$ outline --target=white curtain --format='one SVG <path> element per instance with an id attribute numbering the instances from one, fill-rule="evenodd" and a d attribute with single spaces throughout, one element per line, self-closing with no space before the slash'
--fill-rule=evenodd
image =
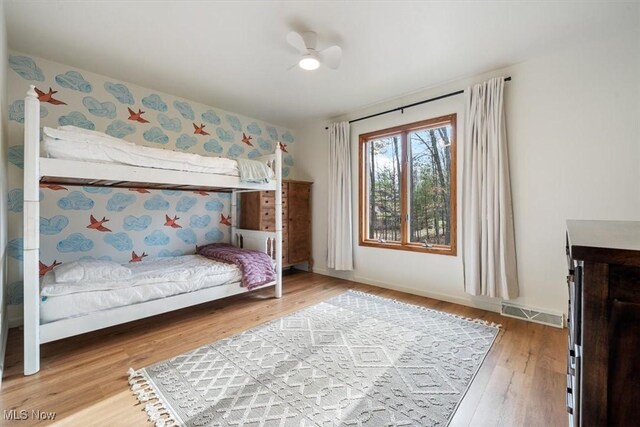
<path id="1" fill-rule="evenodd" d="M 501 76 L 469 88 L 465 92 L 465 129 L 463 175 L 462 237 L 465 289 L 469 294 L 512 299 L 519 295 L 516 260 L 514 229 L 503 96 L 504 80 Z"/>
<path id="2" fill-rule="evenodd" d="M 348 122 L 332 123 L 329 128 L 329 170 L 328 213 L 328 252 L 327 267 L 337 270 L 353 270 L 352 247 L 352 228 L 351 189 L 352 185 L 350 146 L 350 127 Z"/>

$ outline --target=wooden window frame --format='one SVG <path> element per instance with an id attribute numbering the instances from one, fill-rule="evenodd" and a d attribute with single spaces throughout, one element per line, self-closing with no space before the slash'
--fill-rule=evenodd
<path id="1" fill-rule="evenodd" d="M 457 113 L 446 115 L 408 124 L 371 132 L 359 135 L 359 245 L 361 246 L 456 256 L 457 250 Z M 409 185 L 407 174 L 408 164 L 407 136 L 410 132 L 425 129 L 442 126 L 443 125 L 450 125 L 452 129 L 450 154 L 451 158 L 450 185 L 450 216 L 449 220 L 451 225 L 450 235 L 451 245 L 434 245 L 427 247 L 420 243 L 408 242 L 408 231 L 409 199 L 408 195 Z M 368 141 L 395 134 L 401 134 L 402 158 L 401 187 L 400 195 L 401 215 L 401 242 L 381 242 L 367 238 L 367 225 L 368 197 L 366 189 L 366 173 L 367 161 L 364 151 Z"/>

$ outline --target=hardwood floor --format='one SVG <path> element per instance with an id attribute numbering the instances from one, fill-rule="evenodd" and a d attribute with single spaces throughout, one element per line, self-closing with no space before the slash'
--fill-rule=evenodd
<path id="1" fill-rule="evenodd" d="M 33 411 L 56 412 L 56 424 L 79 426 L 148 426 L 145 414 L 128 389 L 126 372 L 129 367 L 139 368 L 152 364 L 287 314 L 339 294 L 351 288 L 460 315 L 501 323 L 503 327 L 500 333 L 454 417 L 450 426 L 564 426 L 567 422 L 564 406 L 566 331 L 501 316 L 495 313 L 310 273 L 298 272 L 284 276 L 284 298 L 275 300 L 271 289 L 245 294 L 43 345 L 41 371 L 35 375 L 27 377 L 22 376 L 22 338 L 20 330 L 12 329 L 9 335 L 5 375 L 0 396 L 2 410 Z M 35 423 L 33 419 L 22 421 L 7 421 L 2 416 L 0 425 L 29 425 Z M 52 424 L 43 420 L 40 424 Z"/>

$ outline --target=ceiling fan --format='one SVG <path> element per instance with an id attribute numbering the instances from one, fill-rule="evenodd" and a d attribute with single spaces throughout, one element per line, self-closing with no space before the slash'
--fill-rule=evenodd
<path id="1" fill-rule="evenodd" d="M 297 64 L 301 68 L 305 70 L 317 70 L 321 64 L 333 69 L 337 69 L 340 64 L 342 53 L 342 49 L 335 45 L 319 51 L 316 50 L 317 36 L 315 32 L 306 32 L 300 33 L 292 31 L 287 34 L 287 42 L 299 51 L 302 55 Z"/>

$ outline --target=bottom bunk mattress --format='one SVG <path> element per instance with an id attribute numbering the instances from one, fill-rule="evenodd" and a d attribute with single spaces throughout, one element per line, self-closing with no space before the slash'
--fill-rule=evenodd
<path id="1" fill-rule="evenodd" d="M 62 282 L 56 281 L 56 270 L 46 274 L 42 280 L 41 289 L 40 317 L 43 324 L 67 318 L 80 316 L 95 312 L 159 299 L 222 285 L 231 285 L 240 287 L 241 273 L 237 266 L 208 259 L 197 254 L 171 258 L 161 258 L 125 266 L 130 272 L 117 278 L 111 277 L 102 278 L 95 274 L 84 274 L 91 277 L 91 281 Z"/>

